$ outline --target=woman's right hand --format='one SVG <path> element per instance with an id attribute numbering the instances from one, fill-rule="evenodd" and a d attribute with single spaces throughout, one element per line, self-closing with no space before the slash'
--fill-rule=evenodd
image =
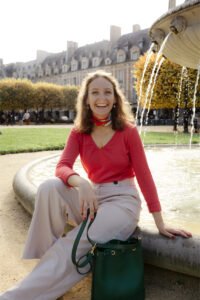
<path id="1" fill-rule="evenodd" d="M 87 210 L 90 209 L 90 218 L 93 219 L 94 219 L 94 214 L 97 210 L 98 206 L 98 202 L 92 186 L 89 181 L 79 175 L 73 174 L 68 179 L 68 183 L 69 185 L 74 187 L 78 187 L 79 191 L 79 197 L 80 211 L 83 219 L 85 219 L 87 216 Z"/>
<path id="2" fill-rule="evenodd" d="M 86 219 L 87 215 L 87 211 L 89 208 L 90 212 L 90 219 L 94 219 L 94 213 L 97 211 L 98 207 L 98 202 L 92 186 L 89 181 L 88 181 L 84 179 L 79 183 L 79 199 L 80 209 L 83 220 Z"/>

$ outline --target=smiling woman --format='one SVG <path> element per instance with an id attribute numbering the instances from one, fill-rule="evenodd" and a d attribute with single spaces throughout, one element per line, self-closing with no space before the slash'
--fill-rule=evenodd
<path id="1" fill-rule="evenodd" d="M 87 103 L 92 111 L 93 115 L 93 117 L 95 117 L 98 119 L 107 119 L 113 106 L 116 102 L 114 94 L 114 90 L 111 82 L 110 82 L 106 79 L 102 77 L 99 77 L 92 81 L 89 86 L 88 93 L 88 98 L 86 103 Z"/>
<path id="2" fill-rule="evenodd" d="M 98 72 L 91 73 L 85 78 L 82 84 L 78 98 L 77 105 L 77 116 L 75 121 L 75 125 L 78 130 L 83 133 L 89 133 L 93 132 L 99 128 L 94 127 L 94 121 L 97 126 L 97 124 L 102 125 L 102 121 L 108 123 L 112 120 L 111 129 L 116 130 L 122 130 L 124 127 L 127 121 L 132 122 L 134 121 L 131 111 L 130 107 L 121 90 L 120 90 L 118 82 L 116 80 L 111 74 L 101 70 L 96 71 Z"/>

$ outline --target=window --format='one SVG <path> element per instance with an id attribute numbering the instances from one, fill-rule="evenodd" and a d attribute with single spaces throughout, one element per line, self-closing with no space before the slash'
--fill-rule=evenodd
<path id="1" fill-rule="evenodd" d="M 110 65 L 111 63 L 111 59 L 110 58 L 106 58 L 105 61 L 105 65 Z"/>
<path id="2" fill-rule="evenodd" d="M 71 61 L 71 71 L 76 71 L 78 68 L 78 61 L 74 59 Z"/>
<path id="3" fill-rule="evenodd" d="M 124 83 L 124 70 L 117 70 L 116 75 L 118 81 L 120 85 L 120 87 L 122 87 Z"/>
<path id="4" fill-rule="evenodd" d="M 59 70 L 57 66 L 55 66 L 54 69 L 54 74 L 58 74 L 59 72 Z"/>
<path id="5" fill-rule="evenodd" d="M 89 61 L 87 57 L 83 57 L 81 63 L 81 69 L 87 69 L 89 65 Z"/>
<path id="6" fill-rule="evenodd" d="M 131 53 L 131 60 L 137 60 L 139 57 L 140 53 L 140 49 L 139 48 L 135 46 L 136 47 L 132 47 L 130 51 Z"/>
<path id="7" fill-rule="evenodd" d="M 125 61 L 126 57 L 125 51 L 123 50 L 118 50 L 117 55 L 117 62 L 120 63 Z"/>
<path id="8" fill-rule="evenodd" d="M 73 85 L 76 85 L 77 84 L 77 80 L 75 76 L 73 79 Z"/>
<path id="9" fill-rule="evenodd" d="M 69 66 L 66 64 L 65 63 L 62 67 L 62 72 L 64 73 L 68 72 Z"/>
<path id="10" fill-rule="evenodd" d="M 46 65 L 45 68 L 45 74 L 46 76 L 50 76 L 51 74 L 51 69 L 49 65 Z"/>
<path id="11" fill-rule="evenodd" d="M 92 61 L 93 68 L 94 67 L 98 67 L 100 63 L 100 61 L 99 57 L 94 57 Z"/>

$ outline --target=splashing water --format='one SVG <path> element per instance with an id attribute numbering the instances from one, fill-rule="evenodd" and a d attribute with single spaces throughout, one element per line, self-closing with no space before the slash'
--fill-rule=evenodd
<path id="1" fill-rule="evenodd" d="M 155 72 L 156 69 L 159 63 L 159 60 L 162 54 L 162 52 L 168 39 L 172 33 L 171 31 L 165 38 L 156 57 L 156 58 L 152 71 L 149 82 L 146 93 L 145 98 L 144 105 L 141 116 L 140 128 L 139 133 L 141 134 L 143 122 L 144 117 L 144 113 L 147 105 L 148 99 L 149 94 L 151 89 L 152 84 Z"/>
<path id="2" fill-rule="evenodd" d="M 200 65 L 198 68 L 197 75 L 196 79 L 194 92 L 193 99 L 193 107 L 192 111 L 193 111 L 191 122 L 191 131 L 190 138 L 190 142 L 189 144 L 191 149 L 193 135 L 194 127 L 194 121 L 196 109 L 196 97 L 198 84 L 199 80 L 200 72 Z"/>
<path id="3" fill-rule="evenodd" d="M 152 48 L 153 50 L 154 43 L 152 43 L 150 48 L 147 53 L 147 56 L 145 62 L 143 71 L 140 84 L 140 88 L 138 100 L 136 114 L 136 118 L 135 116 L 136 122 L 137 122 L 139 110 L 139 105 L 141 101 L 142 92 L 144 77 L 149 63 L 152 55 L 153 53 Z"/>
<path id="4" fill-rule="evenodd" d="M 163 62 L 164 62 L 165 58 L 163 57 L 162 57 L 159 62 L 158 67 L 156 71 L 156 74 L 155 74 L 151 90 L 150 95 L 148 106 L 148 110 L 146 116 L 145 123 L 147 126 L 148 122 L 148 118 L 151 105 L 153 94 L 155 85 L 158 75 L 158 74 Z"/>
<path id="5" fill-rule="evenodd" d="M 178 120 L 179 118 L 180 102 L 181 92 L 182 94 L 183 79 L 185 72 L 186 74 L 187 69 L 184 65 L 181 70 L 181 75 L 179 85 L 177 99 L 178 108 L 177 115 Z M 174 132 L 175 136 L 175 143 L 177 146 L 178 142 L 177 140 L 178 136 L 178 131 L 176 131 Z"/>

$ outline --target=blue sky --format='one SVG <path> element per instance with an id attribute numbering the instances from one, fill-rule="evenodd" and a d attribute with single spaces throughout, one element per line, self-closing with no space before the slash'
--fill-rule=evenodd
<path id="1" fill-rule="evenodd" d="M 110 25 L 116 25 L 121 27 L 123 34 L 131 32 L 133 24 L 140 24 L 142 29 L 150 27 L 155 20 L 168 10 L 168 0 L 125 0 L 121 1 L 111 0 L 23 0 L 0 0 L 0 12 L 1 10 L 0 23 L 1 32 L 0 39 L 0 58 L 2 58 L 5 64 L 12 62 L 35 60 L 37 49 L 45 50 L 51 52 L 60 52 L 66 49 L 67 40 L 77 41 L 79 46 L 103 40 L 104 39 L 109 39 L 109 35 Z M 177 6 L 185 1 L 183 0 L 177 0 Z"/>

